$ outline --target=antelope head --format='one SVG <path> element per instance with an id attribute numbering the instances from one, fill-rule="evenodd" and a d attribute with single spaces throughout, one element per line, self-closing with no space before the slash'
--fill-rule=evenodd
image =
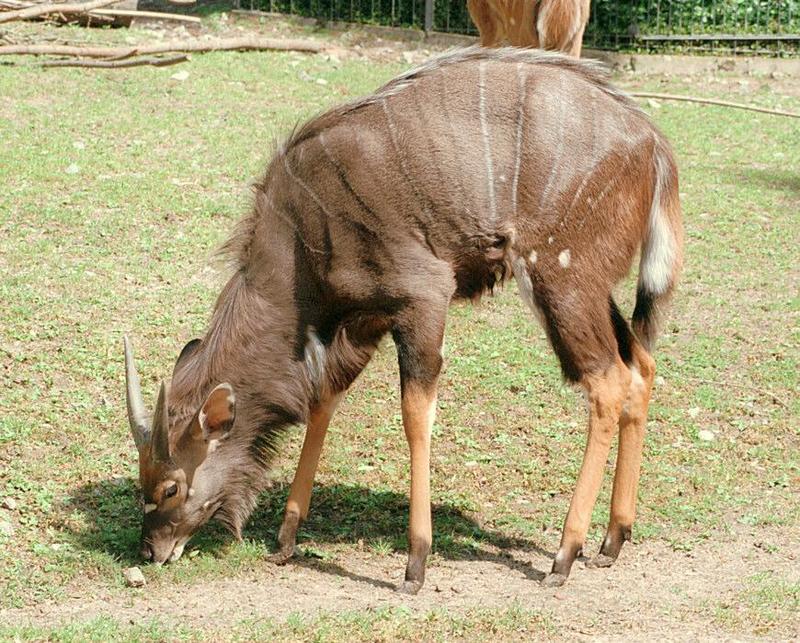
<path id="1" fill-rule="evenodd" d="M 235 397 L 232 387 L 226 383 L 217 384 L 193 414 L 170 418 L 169 385 L 162 381 L 152 417 L 146 412 L 130 342 L 126 336 L 124 342 L 128 417 L 133 438 L 139 453 L 139 476 L 143 500 L 143 519 L 141 553 L 144 558 L 158 564 L 179 559 L 190 537 L 218 511 L 224 502 L 225 467 L 212 454 L 221 440 L 225 438 L 233 426 L 235 415 Z M 195 339 L 184 347 L 175 367 L 201 344 Z"/>

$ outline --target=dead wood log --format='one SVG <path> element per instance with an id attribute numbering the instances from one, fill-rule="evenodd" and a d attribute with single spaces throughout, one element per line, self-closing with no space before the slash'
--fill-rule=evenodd
<path id="1" fill-rule="evenodd" d="M 90 0 L 92 1 L 81 3 L 64 3 L 33 5 L 18 10 L 5 12 L 0 13 L 0 23 L 8 22 L 18 20 L 24 20 L 49 14 L 77 14 L 86 13 L 94 9 L 98 9 L 118 2 L 118 0 Z"/>
<path id="2" fill-rule="evenodd" d="M 316 53 L 325 50 L 325 44 L 316 41 L 287 39 L 285 40 L 250 36 L 230 39 L 175 41 L 138 46 L 116 47 L 91 47 L 60 45 L 34 44 L 29 45 L 17 44 L 0 46 L 0 55 L 47 55 L 72 56 L 90 58 L 127 58 L 137 55 L 147 55 L 179 52 L 192 53 L 238 50 L 261 50 L 294 51 Z"/>
<path id="3" fill-rule="evenodd" d="M 165 57 L 140 57 L 117 60 L 47 60 L 39 64 L 43 67 L 72 67 L 105 68 L 113 69 L 120 68 L 127 68 L 147 65 L 159 67 L 172 65 L 188 61 L 189 57 L 183 53 L 178 55 Z"/>
<path id="4" fill-rule="evenodd" d="M 115 9 L 99 9 L 89 12 L 88 16 L 101 16 L 139 18 L 145 18 L 186 22 L 200 24 L 202 20 L 198 17 L 179 14 L 135 10 Z"/>

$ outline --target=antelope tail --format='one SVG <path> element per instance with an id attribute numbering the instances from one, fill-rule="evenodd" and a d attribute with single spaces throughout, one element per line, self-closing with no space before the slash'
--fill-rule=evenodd
<path id="1" fill-rule="evenodd" d="M 657 140 L 654 156 L 654 185 L 653 198 L 648 222 L 642 243 L 636 301 L 632 322 L 633 329 L 639 340 L 650 353 L 653 349 L 659 332 L 661 316 L 669 301 L 680 273 L 683 257 L 683 232 L 678 187 L 678 175 L 674 158 L 665 143 Z"/>

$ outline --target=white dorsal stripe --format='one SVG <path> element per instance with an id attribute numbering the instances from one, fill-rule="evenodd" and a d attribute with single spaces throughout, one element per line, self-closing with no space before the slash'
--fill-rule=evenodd
<path id="1" fill-rule="evenodd" d="M 490 144 L 490 137 L 486 106 L 486 62 L 482 61 L 479 66 L 479 101 L 481 128 L 483 140 L 487 178 L 487 184 L 489 203 L 489 216 L 492 223 L 496 221 L 496 214 L 495 191 L 493 163 Z"/>

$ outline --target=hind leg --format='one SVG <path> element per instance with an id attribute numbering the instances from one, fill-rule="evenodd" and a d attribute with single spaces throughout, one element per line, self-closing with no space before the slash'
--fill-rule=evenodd
<path id="1" fill-rule="evenodd" d="M 590 413 L 587 442 L 582 465 L 565 522 L 560 545 L 551 572 L 542 582 L 547 586 L 557 586 L 564 583 L 575 559 L 582 550 L 613 438 L 616 434 L 619 420 L 632 377 L 620 354 L 621 348 L 627 357 L 627 346 L 618 345 L 615 327 L 616 307 L 609 297 L 603 301 L 594 292 L 583 293 L 571 283 L 546 282 L 540 273 L 528 266 L 519 256 L 513 264 L 521 295 L 541 322 L 560 361 L 564 378 L 581 385 L 587 395 Z"/>
<path id="2" fill-rule="evenodd" d="M 611 503 L 610 518 L 606 536 L 598 554 L 588 563 L 588 567 L 608 567 L 616 560 L 625 541 L 630 540 L 632 527 L 635 517 L 636 503 L 646 419 L 655 371 L 655 362 L 648 352 L 634 339 L 632 345 L 631 384 L 619 419 L 619 447 Z"/>
<path id="3" fill-rule="evenodd" d="M 581 468 L 564 526 L 561 541 L 551 572 L 543 581 L 544 586 L 558 586 L 563 584 L 568 576 L 575 558 L 581 553 L 602 479 L 612 440 L 615 436 L 622 407 L 631 378 L 631 374 L 618 355 L 614 361 L 605 371 L 586 374 L 580 382 L 587 394 L 590 413 L 587 443 Z"/>

